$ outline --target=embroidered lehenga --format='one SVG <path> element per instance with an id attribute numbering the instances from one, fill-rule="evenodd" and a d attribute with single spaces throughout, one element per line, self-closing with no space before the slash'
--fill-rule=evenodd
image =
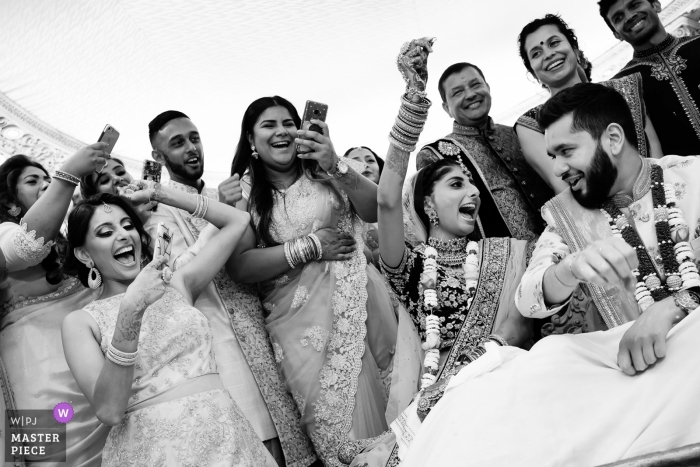
<path id="1" fill-rule="evenodd" d="M 51 411 L 60 402 L 70 402 L 76 415 L 66 426 L 66 463 L 58 462 L 60 453 L 48 452 L 46 456 L 14 457 L 15 466 L 41 461 L 41 466 L 100 466 L 101 453 L 109 428 L 100 423 L 74 379 L 65 359 L 61 337 L 61 324 L 65 316 L 95 299 L 96 291 L 84 288 L 77 279 L 66 277 L 61 283 L 53 285 L 46 281 L 45 272 L 40 263 L 50 252 L 52 242 L 44 243 L 43 239 L 36 239 L 33 232 L 27 232 L 27 227 L 8 222 L 0 224 L 0 245 L 9 275 L 2 285 L 2 306 L 0 318 L 0 382 L 3 394 L 3 410 L 42 410 Z M 19 432 L 12 427 L 9 433 L 3 431 L 0 452 L 5 452 L 4 445 L 9 443 L 9 437 Z"/>
<path id="2" fill-rule="evenodd" d="M 413 403 L 390 425 L 392 430 L 376 438 L 344 444 L 340 454 L 342 462 L 356 466 L 381 467 L 398 464 L 400 443 L 406 444 L 441 397 L 450 379 L 476 357 L 474 351 L 494 333 L 510 314 L 519 313 L 514 302 L 515 291 L 526 266 L 527 242 L 508 238 L 487 238 L 479 242 L 479 280 L 470 306 L 462 267 L 445 264 L 438 255 L 437 285 L 438 305 L 433 314 L 440 318 L 440 363 L 436 383 L 417 394 Z M 427 238 L 425 230 L 413 209 L 413 189 L 417 179 L 414 175 L 404 194 L 403 205 L 407 240 L 402 261 L 395 269 L 382 263 L 383 271 L 399 299 L 405 306 L 420 334 L 421 340 L 425 340 L 427 310 L 420 284 Z M 454 241 L 449 245 L 435 245 L 438 250 L 455 257 L 466 250 L 467 240 L 463 238 Z M 431 238 L 428 243 L 435 244 Z"/>
<path id="3" fill-rule="evenodd" d="M 212 350 L 212 331 L 204 314 L 192 306 L 174 288 L 168 287 L 163 297 L 148 307 L 144 313 L 139 339 L 139 355 L 135 368 L 131 394 L 124 419 L 109 432 L 103 455 L 103 466 L 163 466 L 199 466 L 218 467 L 277 466 L 243 414 L 225 389 L 218 373 Z M 123 293 L 103 300 L 97 300 L 84 308 L 95 320 L 100 330 L 102 352 L 106 353 L 114 332 Z"/>
<path id="4" fill-rule="evenodd" d="M 353 212 L 348 196 L 333 187 L 312 181 L 303 175 L 285 193 L 275 193 L 271 227 L 273 240 L 281 243 L 326 227 L 335 228 L 350 233 L 355 237 L 357 248 L 349 261 L 312 261 L 279 277 L 259 284 L 261 299 L 267 314 L 265 322 L 286 385 L 296 402 L 302 417 L 302 424 L 313 441 L 315 449 L 326 465 L 338 465 L 337 448 L 346 440 L 373 437 L 385 431 L 388 423 L 407 405 L 418 384 L 420 359 L 417 337 L 409 319 L 400 308 L 395 308 L 381 276 L 375 268 L 367 265 L 363 251 L 362 222 Z M 255 222 L 259 222 L 254 207 L 250 207 Z"/>

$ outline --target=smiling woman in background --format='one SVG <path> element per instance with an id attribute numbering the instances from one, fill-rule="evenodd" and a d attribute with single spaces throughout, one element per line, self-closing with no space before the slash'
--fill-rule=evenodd
<path id="1" fill-rule="evenodd" d="M 547 14 L 544 18 L 536 19 L 525 26 L 518 37 L 520 56 L 527 70 L 553 95 L 576 84 L 590 81 L 592 66 L 581 51 L 574 31 L 557 15 Z M 546 152 L 544 144 L 544 135 L 537 122 L 537 116 L 542 105 L 538 105 L 524 114 L 516 121 L 515 128 L 524 156 L 529 163 L 557 194 L 570 186 L 554 170 L 553 161 Z M 599 83 L 617 90 L 625 97 L 634 117 L 639 145 L 640 154 L 646 157 L 659 158 L 663 156 L 661 146 L 651 121 L 647 117 L 642 94 L 641 76 L 637 73 L 623 78 L 611 80 Z"/>
<path id="2" fill-rule="evenodd" d="M 57 403 L 70 401 L 76 415 L 66 427 L 66 464 L 57 462 L 57 452 L 50 452 L 45 456 L 26 456 L 25 462 L 41 461 L 43 465 L 99 466 L 107 430 L 96 418 L 68 368 L 62 346 L 60 328 L 64 317 L 95 299 L 97 291 L 83 288 L 76 278 L 64 276 L 63 265 L 67 244 L 58 232 L 66 213 L 79 178 L 103 168 L 106 162 L 105 143 L 96 143 L 82 149 L 72 156 L 54 173 L 53 181 L 43 166 L 23 155 L 12 156 L 0 166 L 0 249 L 5 260 L 5 277 L 2 284 L 2 307 L 0 313 L 0 366 L 5 366 L 0 372 L 5 408 L 9 410 L 45 410 L 49 415 Z M 5 438 L 16 433 L 13 428 L 9 433 L 3 432 Z M 0 452 L 6 452 L 1 445 Z"/>

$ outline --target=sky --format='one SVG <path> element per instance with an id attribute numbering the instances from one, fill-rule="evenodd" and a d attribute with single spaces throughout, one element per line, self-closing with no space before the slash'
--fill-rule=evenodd
<path id="1" fill-rule="evenodd" d="M 94 142 L 107 122 L 122 132 L 114 153 L 136 160 L 151 157 L 146 125 L 157 114 L 170 108 L 186 112 L 200 129 L 204 145 L 206 176 L 215 181 L 227 177 L 240 132 L 240 123 L 246 107 L 258 97 L 278 94 L 292 101 L 301 114 L 307 99 L 329 104 L 327 123 L 337 153 L 341 154 L 351 146 L 367 145 L 383 156 L 388 148 L 387 136 L 396 115 L 404 85 L 394 61 L 402 42 L 427 35 L 437 38 L 429 63 L 428 97 L 434 102 L 421 144 L 449 134 L 452 121 L 442 110 L 436 82 L 443 70 L 452 63 L 464 61 L 475 63 L 484 71 L 493 97 L 492 116 L 497 117 L 541 90 L 527 74 L 518 54 L 516 37 L 526 23 L 547 13 L 558 13 L 576 30 L 582 48 L 591 61 L 618 43 L 598 14 L 596 0 L 231 0 L 1 0 L 0 5 L 2 52 L 0 56 L 0 91 L 47 124 L 86 143 Z"/>

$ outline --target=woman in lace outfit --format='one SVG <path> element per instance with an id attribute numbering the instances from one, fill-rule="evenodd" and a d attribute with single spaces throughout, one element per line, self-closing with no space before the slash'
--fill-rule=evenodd
<path id="1" fill-rule="evenodd" d="M 141 182 L 142 189 L 132 195 L 135 204 L 151 199 L 193 212 L 220 228 L 191 263 L 173 273 L 166 267 L 167 257 L 159 256 L 142 269 L 141 258 L 148 255 L 149 238 L 131 203 L 125 198 L 102 193 L 77 205 L 69 217 L 69 240 L 81 282 L 90 285 L 99 277 L 103 284 L 99 299 L 68 316 L 61 327 L 68 365 L 100 421 L 111 427 L 103 454 L 102 466 L 275 466 L 274 461 L 221 383 L 212 352 L 211 329 L 205 316 L 192 306 L 200 292 L 213 278 L 237 244 L 249 221 L 248 214 L 204 197 Z"/>
<path id="2" fill-rule="evenodd" d="M 385 162 L 372 150 L 365 146 L 361 146 L 348 149 L 344 155 L 345 157 L 365 164 L 365 169 L 361 174 L 377 185 Z M 379 252 L 377 222 L 373 223 L 365 223 L 363 235 L 364 244 L 364 253 L 368 262 L 372 264 L 379 269 Z"/>
<path id="3" fill-rule="evenodd" d="M 78 177 L 101 169 L 105 163 L 104 143 L 97 143 L 80 150 L 60 167 L 60 171 L 73 177 L 73 184 L 65 178 L 50 178 L 44 166 L 23 155 L 12 156 L 0 166 L 0 250 L 5 259 L 2 289 L 2 309 L 0 317 L 0 382 L 3 394 L 3 410 L 52 410 L 58 402 L 71 401 L 76 417 L 67 425 L 66 462 L 74 466 L 98 466 L 107 431 L 96 418 L 69 370 L 63 352 L 60 330 L 61 322 L 66 315 L 95 299 L 95 291 L 83 288 L 77 279 L 64 275 L 62 265 L 67 246 L 59 231 L 71 201 Z M 50 452 L 45 456 L 15 457 L 15 463 L 42 461 L 44 465 L 68 465 L 59 462 L 61 453 Z M 5 452 L 4 445 L 17 430 L 12 428 L 9 433 L 3 430 L 0 452 Z"/>
<path id="4" fill-rule="evenodd" d="M 439 321 L 437 381 L 422 391 L 391 427 L 392 431 L 374 439 L 344 444 L 340 460 L 351 465 L 381 467 L 398 462 L 399 446 L 403 427 L 407 425 L 413 430 L 420 428 L 420 422 L 440 398 L 451 377 L 482 354 L 487 341 L 495 345 L 527 346 L 532 338 L 532 323 L 520 314 L 514 302 L 515 291 L 526 265 L 527 242 L 508 238 L 488 238 L 478 242 L 478 279 L 475 286 L 469 286 L 465 278 L 468 239 L 474 231 L 481 202 L 479 190 L 472 184 L 471 175 L 452 159 L 443 159 L 425 167 L 413 176 L 402 195 L 410 154 L 408 148 L 395 145 L 392 140 L 379 186 L 379 233 L 382 270 L 419 330 L 421 340 L 426 341 L 426 316 L 433 314 Z M 426 85 L 418 77 L 427 78 L 427 55 L 431 49 L 425 39 L 411 42 L 403 54 L 409 57 L 421 57 L 414 69 L 401 61 L 410 89 Z M 437 251 L 437 306 L 432 308 L 427 305 L 424 284 L 425 253 L 428 245 Z M 408 94 L 403 97 L 414 103 L 402 105 L 401 113 L 405 112 L 408 105 L 422 106 L 426 114 L 431 102 L 426 99 Z M 405 243 L 395 239 L 405 237 Z"/>
<path id="5" fill-rule="evenodd" d="M 260 296 L 267 314 L 265 321 L 286 386 L 295 399 L 305 428 L 325 465 L 338 465 L 337 448 L 346 439 L 357 439 L 379 435 L 408 403 L 416 389 L 419 369 L 418 343 L 408 318 L 397 315 L 383 280 L 376 269 L 368 265 L 363 252 L 363 222 L 375 222 L 377 217 L 376 185 L 361 175 L 362 165 L 336 156 L 326 123 L 313 120 L 324 132 L 298 130 L 301 122 L 295 108 L 286 99 L 275 97 L 258 99 L 249 106 L 243 118 L 241 137 L 233 163 L 232 174 L 241 174 L 246 200 L 239 207 L 251 213 L 254 229 L 248 231 L 236 253 L 235 267 L 228 271 L 236 282 L 258 283 Z M 296 261 L 285 256 L 285 248 L 307 238 L 316 233 L 322 245 L 322 257 Z M 309 147 L 311 153 L 297 154 L 296 143 Z M 341 232 L 329 236 L 331 230 Z"/>
<path id="6" fill-rule="evenodd" d="M 580 49 L 575 32 L 557 15 L 547 14 L 544 18 L 536 19 L 525 26 L 518 37 L 520 56 L 527 70 L 553 95 L 562 90 L 582 82 L 590 82 L 592 66 Z M 547 154 L 544 144 L 544 133 L 537 122 L 540 104 L 521 116 L 514 125 L 526 160 L 550 186 L 557 194 L 569 186 L 554 171 L 552 159 Z M 618 90 L 627 100 L 635 120 L 640 152 L 643 156 L 658 158 L 663 156 L 661 146 L 651 121 L 647 116 L 642 96 L 642 84 L 640 75 L 635 74 L 622 78 L 607 81 L 600 83 Z"/>

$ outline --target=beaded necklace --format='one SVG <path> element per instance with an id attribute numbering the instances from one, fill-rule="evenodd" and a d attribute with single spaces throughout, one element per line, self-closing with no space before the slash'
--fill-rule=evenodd
<path id="1" fill-rule="evenodd" d="M 633 270 L 637 281 L 635 292 L 635 298 L 643 312 L 653 303 L 662 300 L 681 288 L 700 286 L 700 275 L 694 261 L 695 257 L 688 241 L 689 233 L 688 226 L 682 216 L 682 211 L 678 208 L 673 186 L 669 184 L 664 184 L 663 171 L 659 165 L 651 166 L 652 194 L 655 228 L 666 281 L 662 282 L 646 249 L 636 230 L 629 224 L 629 220 L 609 198 L 599 210 L 606 216 L 614 236 L 622 238 L 635 249 L 639 262 L 639 268 Z"/>
<path id="2" fill-rule="evenodd" d="M 478 244 L 472 241 L 467 241 L 466 237 L 448 241 L 437 240 L 431 237 L 424 251 L 424 268 L 420 278 L 419 289 L 423 292 L 425 307 L 431 312 L 426 317 L 426 339 L 422 346 L 426 353 L 424 359 L 425 372 L 421 382 L 421 390 L 435 383 L 439 367 L 440 321 L 439 317 L 432 314 L 438 305 L 437 284 L 437 268 L 438 262 L 453 266 L 462 264 L 465 275 L 465 284 L 467 292 L 467 310 L 470 307 L 476 291 L 479 275 Z M 458 257 L 463 259 L 456 263 Z"/>

